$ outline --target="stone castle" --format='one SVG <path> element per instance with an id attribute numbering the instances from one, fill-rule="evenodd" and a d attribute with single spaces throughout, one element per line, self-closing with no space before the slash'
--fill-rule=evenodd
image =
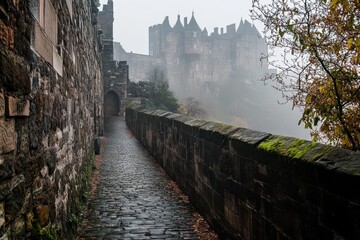
<path id="1" fill-rule="evenodd" d="M 228 25 L 225 32 L 223 28 L 215 28 L 213 32 L 209 34 L 206 28 L 201 29 L 197 22 L 193 13 L 189 22 L 186 16 L 182 23 L 179 15 L 173 28 L 170 24 L 169 17 L 165 18 L 162 24 L 159 24 L 149 27 L 149 55 L 144 55 L 126 52 L 119 43 L 114 43 L 114 59 L 128 61 L 130 68 L 130 80 L 135 82 L 147 80 L 147 75 L 150 70 L 156 66 L 161 66 L 166 69 L 171 87 L 176 90 L 177 94 L 181 96 L 191 95 L 213 83 L 221 84 L 242 69 L 259 73 L 263 73 L 268 72 L 268 63 L 266 59 L 268 52 L 266 41 L 260 34 L 254 25 L 242 19 L 237 29 L 235 24 Z"/>

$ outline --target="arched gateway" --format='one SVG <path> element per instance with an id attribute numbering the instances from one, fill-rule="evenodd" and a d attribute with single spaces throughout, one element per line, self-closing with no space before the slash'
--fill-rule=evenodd
<path id="1" fill-rule="evenodd" d="M 112 91 L 110 91 L 105 95 L 104 104 L 104 112 L 105 116 L 110 116 L 119 115 L 121 103 L 120 102 L 120 98 L 116 92 Z"/>

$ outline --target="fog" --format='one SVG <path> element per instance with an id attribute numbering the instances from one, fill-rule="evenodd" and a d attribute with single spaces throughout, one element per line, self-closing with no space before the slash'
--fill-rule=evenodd
<path id="1" fill-rule="evenodd" d="M 179 100 L 191 97 L 199 101 L 201 106 L 208 114 L 208 120 L 218 121 L 234 125 L 286 136 L 291 136 L 306 139 L 310 139 L 309 131 L 298 125 L 301 114 L 300 109 L 292 109 L 292 103 L 286 103 L 279 92 L 273 88 L 271 81 L 264 84 L 261 80 L 265 70 L 259 71 L 244 68 L 238 69 L 227 75 L 215 76 L 211 79 L 206 76 L 198 77 L 192 77 L 185 74 L 179 74 L 182 70 L 169 66 L 168 71 L 168 77 L 170 81 L 170 86 Z M 120 1 L 114 0 L 114 41 L 119 42 L 128 55 L 134 53 L 145 55 L 149 55 L 149 27 L 154 25 L 163 23 L 165 17 L 169 16 L 170 25 L 174 26 L 177 14 L 190 19 L 192 11 L 201 29 L 206 28 L 211 33 L 215 27 L 223 27 L 235 23 L 237 29 L 241 20 L 246 19 L 261 32 L 262 28 L 261 24 L 252 21 L 248 14 L 251 7 L 251 0 L 241 1 L 232 0 L 216 1 L 207 1 L 203 0 L 191 1 L 186 0 L 182 1 L 157 0 L 153 1 L 124 0 Z M 132 69 L 139 68 L 149 61 L 145 59 L 140 66 L 132 65 L 132 61 L 126 57 L 119 60 L 128 60 L 130 71 L 130 81 L 137 81 L 142 80 L 131 76 Z M 226 68 L 225 63 L 211 64 L 211 68 L 217 69 Z M 209 68 L 208 63 L 198 61 L 199 64 L 203 64 L 205 68 Z M 107 0 L 102 0 L 101 3 L 107 3 Z M 132 60 L 137 56 L 131 56 Z"/>
<path id="2" fill-rule="evenodd" d="M 177 14 L 183 16 L 191 16 L 193 11 L 198 22 L 205 26 L 210 30 L 216 27 L 223 27 L 232 23 L 239 23 L 241 18 L 250 20 L 249 11 L 252 5 L 251 0 L 223 0 L 219 1 L 197 0 L 183 0 L 179 1 L 169 0 L 155 0 L 151 1 L 143 0 L 113 0 L 114 4 L 114 40 L 121 43 L 127 51 L 142 54 L 148 54 L 148 27 L 163 21 L 165 16 L 170 16 L 171 24 L 175 24 Z M 109 0 L 100 0 L 100 4 L 106 4 Z M 255 25 L 261 29 L 261 24 L 256 22 Z M 261 2 L 269 2 L 269 0 L 264 0 Z"/>
<path id="3" fill-rule="evenodd" d="M 297 108 L 293 108 L 291 102 L 286 102 L 282 95 L 282 93 L 272 87 L 273 83 L 269 82 L 264 83 L 261 79 L 262 77 L 257 73 L 245 73 L 241 73 L 236 77 L 233 76 L 217 87 L 216 91 L 203 91 L 193 94 L 200 103 L 200 107 L 206 111 L 209 116 L 208 119 L 214 121 L 218 121 L 233 125 L 257 130 L 279 135 L 290 136 L 310 140 L 310 135 L 309 130 L 304 129 L 303 125 L 297 125 L 301 116 L 301 111 Z M 186 95 L 178 96 L 181 99 L 188 97 Z M 182 91 L 175 89 L 176 94 Z"/>

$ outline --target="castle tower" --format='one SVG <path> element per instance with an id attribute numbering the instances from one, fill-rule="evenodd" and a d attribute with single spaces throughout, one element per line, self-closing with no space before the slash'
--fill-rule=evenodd
<path id="1" fill-rule="evenodd" d="M 201 44 L 201 34 L 202 32 L 194 16 L 194 12 L 193 11 L 191 21 L 185 26 L 184 35 L 185 33 L 185 53 L 188 54 L 193 54 L 197 55 L 202 53 Z"/>
<path id="2" fill-rule="evenodd" d="M 124 113 L 125 105 L 125 100 L 127 97 L 127 84 L 129 80 L 128 66 L 126 61 L 118 62 L 114 60 L 113 35 L 113 24 L 114 20 L 113 5 L 113 0 L 108 0 L 108 3 L 103 5 L 103 10 L 99 12 L 99 26 L 102 31 L 102 42 L 103 46 L 102 57 L 103 68 L 104 86 L 104 111 L 105 115 L 121 115 Z"/>
<path id="3" fill-rule="evenodd" d="M 268 67 L 268 62 L 265 60 L 261 60 L 262 57 L 267 55 L 267 46 L 264 38 L 262 38 L 260 34 L 254 25 L 250 24 L 247 20 L 243 21 L 241 21 L 237 30 L 236 45 L 236 67 L 245 67 L 248 69 L 255 69 L 260 70 L 267 71 Z"/>
<path id="4" fill-rule="evenodd" d="M 160 57 L 161 47 L 160 49 L 161 43 L 161 25 L 159 24 L 157 25 L 156 25 L 149 27 L 149 55 L 155 57 Z"/>
<path id="5" fill-rule="evenodd" d="M 113 4 L 113 0 L 108 0 L 108 3 L 103 5 L 103 10 L 99 12 L 98 16 L 99 26 L 102 32 L 103 53 L 103 54 L 106 58 L 113 59 L 113 25 L 114 19 Z"/>
<path id="6" fill-rule="evenodd" d="M 160 24 L 149 27 L 149 54 L 150 56 L 159 57 L 163 56 L 163 52 L 167 50 L 167 46 L 166 42 L 167 40 L 167 36 L 170 31 L 172 31 L 172 27 L 170 25 L 168 16 L 166 16 L 162 24 Z"/>

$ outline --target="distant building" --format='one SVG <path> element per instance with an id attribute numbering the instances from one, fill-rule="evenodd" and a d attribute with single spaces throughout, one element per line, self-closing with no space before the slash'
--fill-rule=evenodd
<path id="1" fill-rule="evenodd" d="M 130 68 L 130 80 L 137 82 L 146 80 L 147 72 L 156 65 L 162 65 L 167 71 L 171 87 L 178 90 L 183 89 L 178 94 L 183 96 L 190 95 L 202 88 L 208 83 L 214 82 L 220 84 L 229 78 L 238 71 L 242 69 L 259 73 L 269 72 L 267 60 L 261 57 L 267 56 L 268 52 L 266 41 L 260 34 L 254 25 L 250 24 L 247 20 L 241 20 L 237 30 L 235 24 L 227 25 L 226 30 L 215 28 L 213 32 L 209 35 L 206 27 L 202 30 L 199 26 L 195 18 L 193 13 L 190 21 L 185 17 L 182 24 L 179 15 L 174 26 L 172 28 L 169 22 L 169 17 L 166 17 L 162 24 L 159 24 L 149 27 L 149 55 L 143 55 L 126 52 L 119 43 L 115 43 L 115 59 L 128 61 Z"/>

